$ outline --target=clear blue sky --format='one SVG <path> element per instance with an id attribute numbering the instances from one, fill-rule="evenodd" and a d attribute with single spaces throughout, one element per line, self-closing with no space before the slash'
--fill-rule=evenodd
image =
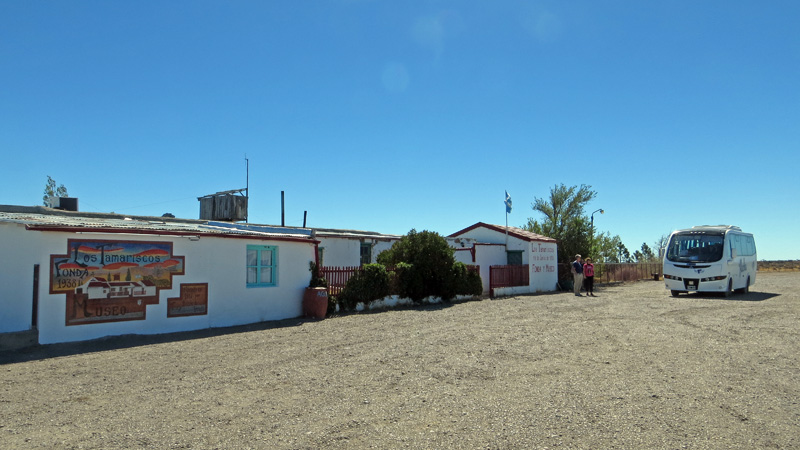
<path id="1" fill-rule="evenodd" d="M 536 215 L 530 207 L 535 197 L 547 198 L 554 184 L 589 185 L 599 194 L 586 210 L 605 209 L 594 216 L 597 231 L 619 235 L 631 252 L 673 230 L 700 224 L 735 224 L 756 235 L 760 259 L 799 259 L 800 133 L 800 2 L 794 1 L 430 1 L 42 1 L 0 0 L 0 204 L 39 205 L 48 174 L 80 200 L 80 210 L 198 218 L 200 196 L 246 186 L 245 154 L 250 162 L 250 223 L 280 224 L 280 191 L 286 191 L 286 225 L 301 225 L 306 210 L 309 226 L 358 229 L 403 234 L 414 228 L 448 235 L 479 221 L 505 224 L 504 191 L 510 192 L 514 205 L 508 224 L 520 226 Z"/>

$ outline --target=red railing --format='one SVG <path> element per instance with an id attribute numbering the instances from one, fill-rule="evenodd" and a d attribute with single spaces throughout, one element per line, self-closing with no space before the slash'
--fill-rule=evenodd
<path id="1" fill-rule="evenodd" d="M 499 265 L 495 266 L 490 266 L 490 295 L 494 295 L 494 288 L 520 286 L 527 286 L 530 282 L 530 270 L 528 265 Z"/>
<path id="2" fill-rule="evenodd" d="M 350 266 L 338 267 L 334 266 L 328 267 L 322 266 L 324 267 L 320 267 L 320 275 L 324 277 L 327 281 L 328 291 L 328 295 L 338 295 L 343 289 L 347 282 L 361 267 L 359 266 Z"/>

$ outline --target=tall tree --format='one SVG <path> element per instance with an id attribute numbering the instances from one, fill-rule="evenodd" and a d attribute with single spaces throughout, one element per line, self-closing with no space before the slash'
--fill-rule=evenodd
<path id="1" fill-rule="evenodd" d="M 50 197 L 68 197 L 67 189 L 63 184 L 56 186 L 56 182 L 53 178 L 48 175 L 47 178 L 47 183 L 44 191 L 43 202 L 44 206 L 49 206 L 49 201 L 48 201 Z"/>
<path id="2" fill-rule="evenodd" d="M 602 233 L 595 237 L 595 243 L 596 253 L 594 256 L 600 261 L 612 263 L 616 263 L 620 262 L 619 253 L 619 246 L 625 247 L 624 246 L 619 235 L 612 236 L 608 232 Z"/>
<path id="3" fill-rule="evenodd" d="M 650 247 L 645 243 L 643 243 L 641 249 L 641 255 L 644 261 L 652 261 L 656 259 L 656 256 Z"/>
<path id="4" fill-rule="evenodd" d="M 568 187 L 562 184 L 551 187 L 549 199 L 535 198 L 531 208 L 545 216 L 541 223 L 530 217 L 523 229 L 557 239 L 559 243 L 558 248 L 558 258 L 561 263 L 569 262 L 576 253 L 586 254 L 589 250 L 591 245 L 591 231 L 584 210 L 585 205 L 595 198 L 597 194 L 590 186 L 585 185 Z"/>
<path id="5" fill-rule="evenodd" d="M 631 255 L 629 251 L 626 247 L 622 242 L 619 242 L 618 246 L 617 247 L 618 257 L 618 261 L 622 263 L 626 263 L 631 262 Z"/>

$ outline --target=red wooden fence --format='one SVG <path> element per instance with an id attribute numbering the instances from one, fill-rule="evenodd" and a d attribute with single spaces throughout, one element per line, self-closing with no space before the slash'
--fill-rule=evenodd
<path id="1" fill-rule="evenodd" d="M 329 295 L 336 295 L 340 294 L 347 282 L 361 267 L 359 266 L 350 266 L 338 267 L 334 266 L 328 267 L 322 266 L 324 267 L 320 267 L 320 273 L 327 281 Z"/>
<path id="2" fill-rule="evenodd" d="M 528 265 L 498 265 L 494 266 L 490 266 L 490 295 L 494 296 L 494 289 L 502 287 L 525 286 L 529 285 L 530 269 Z"/>

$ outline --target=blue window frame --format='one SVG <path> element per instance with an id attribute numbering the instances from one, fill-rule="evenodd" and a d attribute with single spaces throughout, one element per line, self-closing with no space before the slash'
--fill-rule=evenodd
<path id="1" fill-rule="evenodd" d="M 278 248 L 275 246 L 265 246 L 247 245 L 246 269 L 247 271 L 246 279 L 247 287 L 265 287 L 277 285 Z"/>

